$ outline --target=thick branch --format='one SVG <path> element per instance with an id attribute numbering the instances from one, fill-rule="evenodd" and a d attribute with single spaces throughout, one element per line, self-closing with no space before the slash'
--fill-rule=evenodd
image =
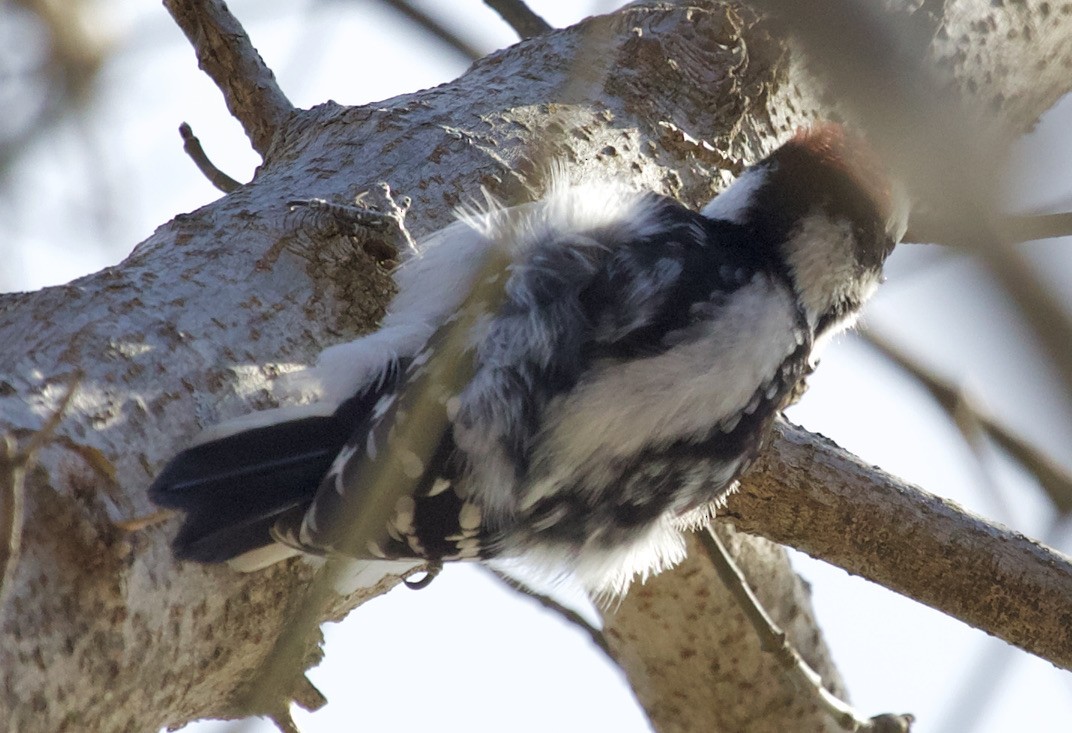
<path id="1" fill-rule="evenodd" d="M 740 529 L 794 547 L 933 607 L 1067 669 L 1072 669 L 1072 561 L 1066 556 L 1017 533 L 973 515 L 952 503 L 905 483 L 847 453 L 828 440 L 792 425 L 781 425 L 773 445 L 746 478 L 740 491 L 731 497 L 722 516 Z"/>
<path id="2" fill-rule="evenodd" d="M 242 713 L 243 690 L 302 597 L 310 572 L 299 562 L 242 577 L 225 568 L 174 563 L 168 545 L 174 522 L 130 534 L 121 528 L 153 511 L 144 493 L 157 470 L 203 426 L 280 403 L 287 391 L 276 389 L 276 377 L 313 360 L 320 349 L 374 328 L 392 291 L 389 273 L 347 236 L 319 236 L 306 211 L 290 211 L 287 202 L 302 197 L 347 203 L 382 180 L 414 202 L 407 223 L 418 237 L 453 220 L 455 206 L 480 196 L 482 186 L 500 195 L 539 183 L 548 152 L 566 164 L 583 160 L 586 175 L 623 179 L 697 202 L 712 195 L 717 171 L 691 157 L 697 148 L 666 137 L 659 123 L 670 116 L 678 128 L 735 159 L 751 157 L 750 141 L 735 133 L 746 120 L 764 116 L 783 47 L 750 16 L 658 6 L 628 10 L 569 29 L 554 31 L 482 60 L 454 84 L 353 110 L 329 103 L 287 117 L 255 179 L 209 206 L 163 225 L 122 264 L 67 286 L 0 296 L 0 362 L 0 431 L 34 429 L 57 405 L 73 364 L 85 367 L 86 379 L 56 439 L 26 483 L 23 546 L 0 612 L 0 718 L 15 727 L 62 731 L 70 711 L 77 711 L 78 729 L 132 731 Z M 365 599 L 397 584 L 397 578 L 376 576 L 359 593 L 335 599 L 323 616 L 337 619 Z M 567 104 L 560 101 L 578 58 L 602 60 L 608 75 L 588 78 Z M 294 654 L 303 670 L 317 662 L 315 638 Z M 746 45 L 756 78 L 724 73 L 740 64 Z M 781 117 L 772 139 L 803 121 Z M 273 707 L 301 694 L 299 687 L 275 694 Z M 710 105 L 711 93 L 726 103 Z"/>
<path id="3" fill-rule="evenodd" d="M 199 67 L 212 79 L 223 93 L 228 110 L 242 125 L 254 148 L 262 157 L 266 157 L 274 137 L 295 109 L 276 82 L 273 72 L 267 67 L 242 27 L 222 0 L 164 0 L 164 4 L 192 44 L 196 53 Z"/>
<path id="4" fill-rule="evenodd" d="M 330 104 L 293 112 L 241 35 L 207 31 L 195 11 L 220 5 L 168 0 L 214 73 L 240 72 L 227 102 L 244 110 L 255 146 L 268 155 L 255 180 L 211 205 L 166 224 L 121 264 L 66 286 L 0 297 L 0 371 L 0 431 L 33 430 L 57 407 L 73 364 L 87 372 L 59 433 L 26 481 L 23 548 L 0 614 L 0 720 L 24 729 L 133 731 L 237 712 L 233 696 L 261 662 L 310 574 L 299 562 L 245 577 L 221 568 L 174 564 L 166 544 L 174 524 L 128 534 L 119 523 L 151 512 L 144 490 L 159 467 L 205 425 L 280 403 L 275 378 L 312 360 L 318 349 L 373 329 L 391 292 L 390 276 L 346 236 L 315 237 L 285 202 L 311 196 L 342 203 L 386 180 L 399 195 L 413 197 L 410 222 L 417 237 L 452 221 L 455 206 L 480 196 L 482 186 L 504 197 L 514 186 L 536 186 L 546 159 L 531 150 L 550 151 L 571 175 L 620 179 L 698 204 L 726 183 L 725 169 L 758 156 L 824 109 L 818 87 L 767 25 L 738 6 L 633 6 L 608 17 L 542 35 L 478 62 L 456 83 L 357 109 Z M 1020 12 L 1024 3 L 992 8 L 969 0 L 949 1 L 963 16 L 955 38 L 980 39 L 988 59 L 1010 44 L 1026 57 L 1053 58 L 1045 37 L 1028 47 L 971 15 Z M 662 607 L 668 631 L 714 639 L 725 618 L 710 614 L 699 627 L 673 595 L 688 566 L 643 588 L 636 603 Z M 1050 103 L 1020 77 L 985 69 L 970 81 L 1039 114 Z M 771 678 L 744 680 L 750 646 L 723 657 L 706 645 L 700 673 L 737 677 L 736 694 Z M 758 590 L 769 606 L 786 586 L 799 590 L 782 557 L 770 557 L 771 580 Z M 619 658 L 653 647 L 650 624 L 620 638 Z M 337 599 L 326 615 L 336 618 L 396 581 L 387 579 L 359 595 Z M 830 525 L 801 528 L 800 546 L 829 544 Z M 675 699 L 658 674 L 645 680 L 653 699 Z M 1053 73 L 1024 62 L 1033 72 L 1072 85 L 1058 58 Z M 875 514 L 865 490 L 846 517 Z M 896 515 L 876 536 L 882 540 L 902 532 Z M 979 551 L 1001 557 L 1004 538 L 996 536 Z M 572 74 L 580 64 L 595 72 L 578 81 Z M 778 442 L 765 470 L 779 468 Z M 317 657 L 310 645 L 302 659 L 306 669 Z M 706 580 L 688 598 L 703 602 Z M 702 678 L 695 691 L 716 700 Z"/>

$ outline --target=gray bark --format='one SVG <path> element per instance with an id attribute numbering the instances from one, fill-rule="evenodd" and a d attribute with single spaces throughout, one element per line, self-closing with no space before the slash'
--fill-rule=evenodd
<path id="1" fill-rule="evenodd" d="M 0 430 L 25 443 L 56 408 L 76 372 L 82 373 L 72 402 L 24 483 L 22 516 L 6 517 L 0 527 L 22 526 L 21 542 L 5 542 L 11 571 L 0 578 L 0 718 L 16 731 L 142 731 L 199 718 L 236 715 L 234 697 L 266 654 L 310 575 L 308 568 L 295 562 L 251 576 L 172 562 L 166 544 L 175 522 L 136 532 L 121 531 L 116 523 L 152 512 L 144 491 L 162 464 L 204 426 L 277 403 L 272 384 L 278 375 L 311 361 L 322 347 L 373 329 L 391 290 L 390 276 L 348 239 L 318 233 L 311 218 L 288 213 L 285 202 L 298 196 L 345 200 L 383 180 L 414 201 L 409 224 L 417 236 L 450 222 L 453 208 L 488 189 L 510 201 L 539 186 L 539 171 L 550 157 L 563 161 L 573 176 L 617 176 L 696 204 L 708 198 L 745 164 L 812 117 L 827 114 L 820 87 L 773 29 L 744 9 L 705 4 L 701 7 L 637 6 L 491 54 L 452 84 L 355 109 L 328 103 L 281 118 L 256 180 L 215 203 L 163 225 L 121 264 L 63 286 L 0 298 Z M 937 47 L 965 88 L 988 99 L 1000 97 L 1014 124 L 1024 127 L 1072 85 L 1072 48 L 1039 31 L 1030 39 L 1008 32 L 1068 8 L 1033 2 L 1003 5 L 965 0 L 947 3 L 947 37 Z M 757 651 L 744 645 L 732 657 L 708 647 L 695 684 L 718 704 L 742 686 L 778 686 Z M 724 614 L 692 618 L 687 604 L 670 603 L 693 572 L 686 567 L 640 590 L 657 610 L 649 622 L 677 630 L 702 624 L 718 639 Z M 781 557 L 742 537 L 741 544 L 767 554 L 760 584 L 777 617 L 806 607 L 803 591 Z M 645 656 L 666 651 L 634 643 L 618 621 L 610 627 L 620 658 L 644 700 L 668 700 L 668 678 L 643 671 Z M 787 708 L 787 716 L 749 730 L 826 729 L 825 719 Z M 327 614 L 334 619 L 392 583 L 387 578 L 380 587 L 337 600 Z M 694 721 L 649 706 L 661 731 L 693 729 Z M 808 620 L 801 633 L 804 657 L 823 659 L 822 642 Z M 0 490 L 11 496 L 21 488 L 10 471 L 0 477 Z M 707 727 L 741 730 L 713 713 Z M 318 655 L 312 639 L 301 667 L 313 664 Z"/>

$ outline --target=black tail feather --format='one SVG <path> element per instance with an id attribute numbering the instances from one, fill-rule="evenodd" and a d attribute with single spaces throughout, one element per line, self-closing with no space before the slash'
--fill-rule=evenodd
<path id="1" fill-rule="evenodd" d="M 388 385 L 381 385 L 346 401 L 331 416 L 309 416 L 252 428 L 197 445 L 177 455 L 163 470 L 149 490 L 150 498 L 158 505 L 185 511 L 185 520 L 172 544 L 177 558 L 209 563 L 222 562 L 273 543 L 270 528 L 286 513 L 302 514 L 312 501 L 333 460 L 356 429 L 367 425 L 366 416 Z"/>

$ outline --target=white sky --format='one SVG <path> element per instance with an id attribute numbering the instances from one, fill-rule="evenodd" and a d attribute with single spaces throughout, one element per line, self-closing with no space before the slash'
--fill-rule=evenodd
<path id="1" fill-rule="evenodd" d="M 500 587 L 475 567 L 450 567 L 424 592 L 395 591 L 356 610 L 344 623 L 327 628 L 327 661 L 310 676 L 332 702 L 318 714 L 295 713 L 303 733 L 344 730 L 449 731 L 647 731 L 648 725 L 621 676 L 581 634 Z M 118 261 L 157 225 L 220 197 L 183 154 L 176 126 L 188 120 L 216 165 L 238 179 L 248 179 L 258 161 L 212 83 L 197 70 L 192 52 L 159 3 L 113 0 L 114 38 L 120 49 L 103 74 L 101 96 L 86 118 L 39 142 L 20 165 L 18 190 L 0 205 L 0 249 L 8 242 L 0 289 L 29 289 L 62 282 Z M 1072 711 L 1070 676 L 1016 650 L 1004 656 L 1005 678 L 995 692 L 985 689 L 984 680 L 998 675 L 1001 661 L 979 656 L 1007 648 L 980 632 L 824 563 L 797 556 L 794 563 L 813 586 L 818 619 L 861 712 L 914 712 L 917 733 L 969 730 L 968 710 L 978 712 L 977 733 L 1067 731 Z M 995 472 L 1004 499 L 981 489 L 981 474 L 949 423 L 914 386 L 850 339 L 832 348 L 792 418 L 831 437 L 869 461 L 1035 537 L 1048 533 L 1049 510 L 1036 487 L 999 460 Z M 1072 433 L 1043 377 L 1024 367 L 1016 342 L 1022 329 L 996 305 L 984 275 L 968 262 L 917 250 L 897 253 L 887 283 L 869 310 L 868 321 L 983 397 L 990 407 L 1066 461 Z M 300 2 L 233 0 L 231 5 L 294 103 L 305 107 L 329 99 L 348 104 L 366 103 L 451 80 L 465 66 L 374 2 Z M 1024 208 L 1072 202 L 1072 104 L 1066 100 L 1017 151 L 1021 166 L 1010 196 Z M 513 33 L 477 0 L 428 0 L 423 6 L 453 15 L 468 41 L 489 49 L 513 43 Z M 1068 239 L 1030 248 L 1067 300 L 1072 270 Z M 556 26 L 590 14 L 595 3 L 530 2 Z M 215 722 L 187 727 L 189 733 L 229 729 Z M 963 689 L 972 672 L 984 678 Z M 1067 551 L 1068 532 L 1056 540 Z"/>

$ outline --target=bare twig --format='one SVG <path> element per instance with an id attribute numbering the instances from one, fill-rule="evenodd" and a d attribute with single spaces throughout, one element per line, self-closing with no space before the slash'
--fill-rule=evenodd
<path id="1" fill-rule="evenodd" d="M 728 519 L 740 530 L 759 535 L 800 550 L 926 604 L 1066 669 L 1072 669 L 1072 629 L 1063 620 L 1065 611 L 1072 606 L 1072 561 L 1066 556 L 1006 528 L 973 515 L 953 503 L 911 486 L 847 453 L 828 440 L 788 423 L 778 424 L 772 445 L 745 476 L 740 490 L 729 497 L 719 519 Z"/>
<path id="2" fill-rule="evenodd" d="M 297 689 L 293 692 L 294 702 L 303 709 L 310 712 L 314 712 L 324 707 L 327 703 L 327 699 L 321 691 L 309 680 L 307 676 L 303 676 L 299 681 Z"/>
<path id="3" fill-rule="evenodd" d="M 611 651 L 606 638 L 602 631 L 588 622 L 581 614 L 565 606 L 549 596 L 536 591 L 521 581 L 505 574 L 493 568 L 488 568 L 491 575 L 513 590 L 533 600 L 546 609 L 558 615 L 568 623 L 576 627 L 588 636 L 592 643 L 602 650 L 611 661 L 617 662 Z"/>
<path id="4" fill-rule="evenodd" d="M 1072 236 L 1072 212 L 1022 215 L 1009 217 L 1002 224 L 1001 232 L 1006 241 L 1019 242 L 1059 237 Z"/>
<path id="5" fill-rule="evenodd" d="M 41 427 L 31 435 L 25 446 L 19 448 L 11 435 L 0 435 L 0 609 L 4 608 L 4 597 L 10 585 L 9 581 L 17 566 L 22 544 L 22 526 L 24 510 L 24 485 L 27 472 L 33 467 L 40 451 L 52 438 L 71 402 L 82 376 L 80 372 L 73 376 L 64 395 L 57 406 Z"/>
<path id="6" fill-rule="evenodd" d="M 384 4 L 405 17 L 426 33 L 457 53 L 469 62 L 483 57 L 485 53 L 468 42 L 422 10 L 406 0 L 379 0 Z"/>
<path id="7" fill-rule="evenodd" d="M 22 462 L 13 438 L 9 435 L 1 435 L 0 440 L 0 610 L 5 606 L 5 595 L 10 585 L 10 581 L 18 562 L 22 541 L 22 530 L 24 510 L 24 486 L 25 466 Z"/>
<path id="8" fill-rule="evenodd" d="M 1059 213 L 1011 215 L 997 221 L 998 230 L 1005 242 L 1016 243 L 1045 239 L 1072 236 L 1072 211 Z M 914 213 L 910 229 L 905 235 L 904 242 L 911 243 L 945 244 L 955 239 L 956 233 L 945 228 L 949 222 L 942 222 L 936 217 Z"/>
<path id="9" fill-rule="evenodd" d="M 156 526 L 175 517 L 176 513 L 174 510 L 166 509 L 162 509 L 148 514 L 134 517 L 129 519 L 116 521 L 115 526 L 119 529 L 126 532 L 138 532 L 150 527 Z"/>
<path id="10" fill-rule="evenodd" d="M 183 140 L 183 149 L 193 161 L 203 175 L 219 190 L 224 193 L 229 193 L 239 188 L 242 184 L 229 176 L 216 167 L 207 156 L 199 140 L 194 134 L 191 127 L 188 123 L 184 122 L 179 125 L 179 133 Z"/>
<path id="11" fill-rule="evenodd" d="M 713 526 L 709 525 L 704 532 L 699 532 L 699 539 L 721 580 L 734 597 L 758 636 L 763 650 L 774 655 L 782 668 L 802 689 L 814 695 L 818 703 L 844 730 L 874 733 L 879 730 L 895 730 L 888 727 L 896 718 L 901 721 L 901 730 L 908 731 L 913 720 L 911 715 L 882 715 L 877 724 L 885 727 L 876 728 L 876 719 L 864 719 L 846 702 L 837 697 L 824 686 L 822 678 L 801 656 L 789 641 L 785 632 L 777 626 L 755 596 L 741 571 L 718 536 Z"/>
<path id="12" fill-rule="evenodd" d="M 1072 394 L 1072 340 L 1072 316 L 1049 286 L 1040 279 L 1027 262 L 1021 253 L 994 238 L 988 242 L 981 241 L 979 250 L 983 259 L 989 266 L 991 272 L 1010 294 L 1019 314 L 1030 326 L 1063 382 L 1066 394 Z"/>
<path id="13" fill-rule="evenodd" d="M 257 52 L 243 27 L 231 13 L 223 0 L 164 0 L 164 4 L 193 46 L 201 69 L 206 72 L 222 92 L 229 111 L 242 125 L 255 150 L 265 158 L 275 136 L 295 109 L 276 82 L 274 75 Z"/>
<path id="14" fill-rule="evenodd" d="M 552 30 L 552 26 L 541 17 L 529 8 L 523 0 L 484 0 L 486 5 L 495 10 L 506 23 L 511 26 L 521 39 L 525 39 L 539 35 Z"/>
<path id="15" fill-rule="evenodd" d="M 399 497 L 413 494 L 417 480 L 407 474 L 398 450 L 382 450 L 376 459 L 368 457 L 347 477 L 364 490 L 342 494 L 321 533 L 335 551 L 313 581 L 307 593 L 252 681 L 245 707 L 251 714 L 270 709 L 294 687 L 307 638 L 318 628 L 325 607 L 349 561 L 343 558 L 368 557 L 370 543 L 377 540 L 394 512 Z M 488 255 L 474 281 L 475 285 L 459 310 L 460 316 L 446 323 L 432 336 L 426 348 L 432 355 L 424 367 L 408 375 L 405 387 L 374 427 L 370 439 L 380 446 L 402 446 L 423 465 L 428 465 L 449 422 L 446 404 L 448 395 L 459 393 L 472 374 L 472 367 L 465 358 L 470 328 L 479 314 L 497 307 L 504 285 L 505 254 L 496 251 Z"/>
<path id="16" fill-rule="evenodd" d="M 872 330 L 861 330 L 864 341 L 918 381 L 959 426 L 965 410 L 969 413 L 970 420 L 1035 477 L 1062 514 L 1072 512 L 1072 477 L 1066 469 L 1029 443 L 1006 428 L 985 412 L 961 391 L 946 382 Z"/>
<path id="17" fill-rule="evenodd" d="M 291 716 L 289 709 L 284 708 L 266 715 L 281 733 L 301 733 L 301 731 Z"/>
<path id="18" fill-rule="evenodd" d="M 959 404 L 955 408 L 950 416 L 972 454 L 975 460 L 975 474 L 980 492 L 992 501 L 996 509 L 991 515 L 1007 524 L 1012 524 L 1013 512 L 991 467 L 991 446 L 986 430 L 979 420 L 974 401 L 966 391 L 961 391 Z"/>

